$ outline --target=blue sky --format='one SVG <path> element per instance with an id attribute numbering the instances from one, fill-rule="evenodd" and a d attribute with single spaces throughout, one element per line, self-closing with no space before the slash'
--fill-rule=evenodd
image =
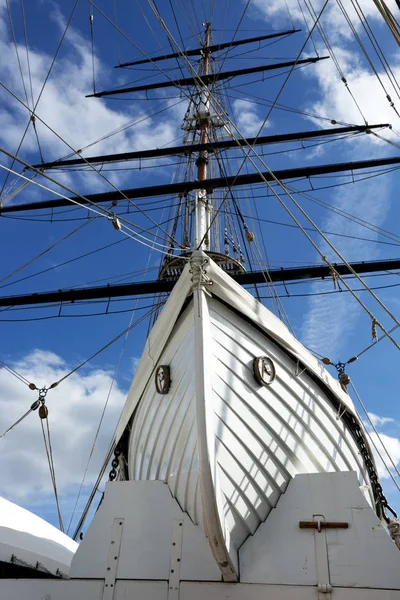
<path id="1" fill-rule="evenodd" d="M 171 92 L 148 94 L 152 100 L 130 96 L 107 100 L 85 99 L 85 95 L 92 92 L 92 64 L 88 3 L 80 2 L 37 109 L 37 115 L 61 137 L 57 136 L 37 120 L 37 132 L 45 161 L 69 155 L 70 151 L 61 138 L 77 151 L 118 128 L 123 131 L 87 149 L 86 155 L 157 147 L 181 140 L 180 122 L 186 107 L 184 99 Z M 115 231 L 106 219 L 87 220 L 88 212 L 71 207 L 56 215 L 29 214 L 28 220 L 1 217 L 0 295 L 5 295 L 97 284 L 128 279 L 155 278 L 160 254 Z M 86 359 L 128 326 L 135 306 L 134 321 L 148 310 L 151 299 L 111 302 L 108 316 L 83 316 L 107 309 L 105 304 L 0 312 L 0 358 L 40 385 L 48 385 Z M 339 234 L 328 236 L 350 261 L 398 257 L 398 239 L 393 235 L 377 233 L 376 227 L 398 234 L 399 210 L 396 192 L 398 177 L 395 172 L 385 177 L 371 178 L 353 185 L 351 178 L 325 178 L 312 181 L 313 188 L 342 183 L 348 184 L 314 192 L 307 181 L 291 183 L 295 190 L 309 190 L 309 197 L 298 196 L 300 203 L 322 230 Z M 123 344 L 122 338 L 48 395 L 56 471 L 64 516 L 67 525 Z M 288 286 L 291 296 L 281 299 L 296 334 L 303 343 L 335 361 L 347 359 L 363 350 L 371 341 L 371 320 L 346 293 L 298 298 L 294 295 L 334 291 L 332 281 Z M 328 127 L 332 118 L 339 123 L 362 123 L 362 118 L 331 59 L 295 71 L 278 102 L 301 113 L 275 108 L 264 127 L 264 134 Z M 0 493 L 56 523 L 56 513 L 37 415 L 33 415 L 1 441 L 4 459 L 0 468 Z M 397 386 L 398 350 L 386 339 L 348 369 L 396 464 L 400 462 L 400 421 Z M 342 20 L 335 3 L 327 6 L 322 22 L 353 95 L 369 123 L 390 123 L 400 131 L 399 118 L 387 100 L 385 93 Z M 259 187 L 259 198 L 249 201 L 242 194 L 241 207 L 261 246 L 263 237 L 271 267 L 318 262 L 318 255 L 300 232 L 288 226 L 292 224 L 282 208 Z M 44 1 L 25 4 L 33 94 L 36 99 L 74 3 Z M 269 146 L 268 152 L 285 149 L 285 153 L 263 157 L 271 169 L 394 155 L 399 149 L 371 136 L 320 145 Z M 96 89 L 115 87 L 150 76 L 155 80 L 154 72 L 113 69 L 115 64 L 140 56 L 131 43 L 120 34 L 95 10 L 94 17 L 94 38 Z M 124 401 L 149 325 L 143 322 L 127 338 L 82 496 L 90 490 Z M 241 133 L 255 136 L 269 109 L 259 98 L 273 99 L 285 78 L 275 73 L 273 79 L 237 79 L 228 92 L 230 107 Z M 292 27 L 284 2 L 252 1 L 244 17 L 238 39 L 276 29 Z M 0 0 L 0 80 L 24 101 L 24 94 L 4 0 Z M 0 90 L 0 145 L 14 153 L 27 122 L 27 111 L 4 88 Z M 0 422 L 3 430 L 29 407 L 36 396 L 18 381 L 0 369 Z M 147 53 L 159 53 L 157 42 L 132 2 L 117 1 L 117 19 L 126 36 Z M 120 188 L 171 182 L 172 167 L 162 163 L 138 170 L 105 173 Z M 290 15 L 302 33 L 258 50 L 263 59 L 291 60 L 297 56 L 306 35 L 297 2 L 289 3 Z M 214 42 L 230 40 L 246 4 L 236 0 L 228 11 L 218 2 L 213 21 Z M 54 175 L 67 186 L 82 193 L 106 191 L 112 187 L 97 174 L 86 171 Z M 371 4 L 363 7 L 396 76 L 400 71 L 395 45 Z M 29 98 L 30 91 L 20 4 L 13 0 L 9 4 Z M 202 2 L 195 2 L 200 14 L 191 31 L 192 13 L 181 14 L 182 34 L 188 48 L 197 45 L 193 33 L 201 30 Z M 28 162 L 40 163 L 37 141 L 30 126 L 20 156 Z M 15 203 L 53 197 L 49 193 L 29 185 L 10 201 Z M 3 279 L 85 222 L 89 224 L 11 278 Z M 400 314 L 397 287 L 376 291 L 393 313 Z M 139 202 L 155 220 L 169 219 L 168 206 Z M 225 70 L 259 64 L 253 54 L 226 61 Z M 400 101 L 375 57 L 371 54 L 384 86 L 400 110 Z M 364 292 L 360 296 L 389 329 L 393 323 Z M 371 287 L 397 284 L 396 275 L 367 278 Z M 129 218 L 151 234 L 152 222 L 133 210 Z M 400 508 L 394 485 L 386 476 L 383 480 L 390 502 Z M 163 49 L 167 43 L 152 14 L 145 12 Z M 113 1 L 99 0 L 98 5 L 113 21 Z M 10 177 L 5 187 L 5 203 L 17 185 Z M 317 203 L 323 202 L 352 216 L 351 221 Z M 67 264 L 60 264 L 113 243 L 113 246 Z M 314 233 L 312 237 L 331 260 L 333 254 Z M 320 37 L 314 36 L 319 55 L 328 55 Z M 386 130 L 381 134 L 396 144 L 397 133 Z M 166 13 L 167 24 L 179 39 L 171 15 Z M 276 223 L 252 221 L 256 207 L 260 218 Z M 144 118 L 146 111 L 163 111 L 156 117 Z M 315 49 L 309 44 L 303 56 L 314 55 Z M 3 155 L 0 164 L 11 164 Z M 50 316 L 58 318 L 32 320 Z"/>

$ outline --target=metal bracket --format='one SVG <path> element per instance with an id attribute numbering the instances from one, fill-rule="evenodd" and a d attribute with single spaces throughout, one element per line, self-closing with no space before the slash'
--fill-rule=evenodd
<path id="1" fill-rule="evenodd" d="M 182 551 L 183 524 L 183 520 L 177 519 L 173 520 L 172 544 L 171 549 L 170 570 L 168 588 L 168 600 L 179 600 L 180 578 L 181 557 Z"/>
<path id="2" fill-rule="evenodd" d="M 123 528 L 124 518 L 115 518 L 113 522 L 110 544 L 107 563 L 107 567 L 102 597 L 102 600 L 113 600 L 114 594 L 117 570 L 119 559 Z"/>
<path id="3" fill-rule="evenodd" d="M 313 515 L 313 519 L 316 521 L 317 525 L 314 531 L 314 535 L 316 559 L 317 583 L 318 600 L 331 600 L 332 587 L 330 583 L 329 565 L 328 558 L 326 535 L 326 526 L 321 525 L 325 522 L 325 517 L 322 515 Z"/>
<path id="4" fill-rule="evenodd" d="M 300 372 L 300 361 L 297 361 L 296 365 L 295 376 L 296 377 L 298 377 L 307 370 L 307 367 L 304 367 Z"/>

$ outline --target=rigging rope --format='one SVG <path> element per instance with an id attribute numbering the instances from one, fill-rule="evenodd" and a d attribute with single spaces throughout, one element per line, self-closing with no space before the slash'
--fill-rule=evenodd
<path id="1" fill-rule="evenodd" d="M 13 368 L 8 365 L 2 360 L 0 358 L 0 366 L 1 366 L 6 369 L 9 373 L 15 377 L 30 388 L 31 389 L 36 389 L 36 386 L 28 381 L 24 376 L 19 373 Z"/>
<path id="2" fill-rule="evenodd" d="M 138 299 L 137 299 L 134 307 L 131 311 L 131 316 L 129 322 L 128 329 L 125 335 L 119 355 L 112 377 L 110 385 L 97 429 L 96 430 L 94 438 L 84 472 L 80 486 L 67 529 L 67 534 L 69 533 L 71 525 L 73 521 L 77 506 L 80 498 L 84 483 L 93 454 L 107 407 L 114 386 L 128 338 L 134 315 L 137 307 Z"/>
<path id="3" fill-rule="evenodd" d="M 93 92 L 94 93 L 96 93 L 95 76 L 95 62 L 94 43 L 94 39 L 93 20 L 94 22 L 93 8 L 90 2 L 89 3 L 89 18 L 90 30 L 91 48 L 92 70 Z"/>
<path id="4" fill-rule="evenodd" d="M 387 25 L 398 45 L 400 45 L 400 26 L 398 22 L 395 18 L 390 10 L 384 0 L 373 0 L 374 3 Z"/>
<path id="5" fill-rule="evenodd" d="M 267 170 L 277 185 L 285 192 L 288 197 L 300 212 L 317 231 L 325 242 L 346 265 L 349 270 L 358 280 L 392 319 L 400 326 L 400 323 L 392 313 L 359 276 L 342 255 L 322 232 L 295 199 L 286 186 L 276 177 L 257 152 L 253 146 L 247 143 L 248 152 L 246 152 L 245 146 L 240 145 L 237 138 L 230 129 L 229 134 L 235 139 L 245 156 L 243 163 L 247 160 L 252 164 L 259 174 L 264 182 L 271 191 L 281 205 L 293 220 L 323 260 L 327 264 L 349 291 L 355 299 L 371 318 L 389 338 L 399 351 L 400 346 L 360 299 L 347 284 L 337 271 L 334 266 L 327 258 L 308 234 L 298 220 L 286 205 L 274 188 L 261 171 L 254 159 L 250 155 L 251 151 Z M 230 118 L 228 114 L 227 119 L 241 137 L 245 140 L 244 136 Z"/>
<path id="6" fill-rule="evenodd" d="M 80 369 L 89 362 L 127 333 L 137 325 L 141 323 L 145 319 L 155 310 L 153 306 L 152 308 L 132 324 L 131 324 L 97 351 L 88 358 L 86 359 L 76 367 L 70 371 L 65 375 L 51 385 L 50 388 L 53 388 L 57 386 L 74 373 Z"/>
<path id="7" fill-rule="evenodd" d="M 294 220 L 318 252 L 323 260 L 331 267 L 332 272 L 336 272 L 337 276 L 341 278 L 334 268 L 323 254 L 318 247 L 303 229 L 298 221 L 280 198 L 266 179 L 262 176 L 265 182 L 288 213 Z M 400 347 L 375 317 L 364 304 L 345 283 L 344 283 L 357 301 L 369 315 L 372 321 L 376 323 L 388 336 L 400 351 Z M 239 173 L 247 158 L 252 163 L 260 174 L 262 175 L 256 164 L 249 156 L 251 150 L 256 157 L 260 159 L 262 163 L 268 170 L 273 175 L 269 168 L 265 164 L 251 145 L 247 154 L 243 146 L 242 150 L 245 155 L 244 160 L 239 170 Z M 287 194 L 298 209 L 317 230 L 317 227 L 282 184 L 274 177 L 276 182 Z M 286 79 L 259 130 L 257 136 L 258 137 L 282 91 L 288 79 L 296 64 L 295 62 Z M 374 298 L 396 323 L 400 323 L 377 296 L 370 290 L 370 292 Z M 346 262 L 342 256 L 324 235 L 318 229 L 318 232 L 333 251 L 340 257 L 343 262 Z M 315 20 L 309 36 L 318 25 L 323 12 L 328 2 L 325 2 L 318 16 Z M 161 17 L 159 17 L 162 27 L 178 49 L 180 48 L 169 31 Z M 368 287 L 353 269 L 347 264 L 348 267 L 355 276 L 366 289 L 370 289 Z M 308 36 L 306 41 L 298 55 L 299 57 L 308 40 Z M 199 78 L 199 84 L 203 83 L 195 71 L 195 77 Z M 230 119 L 231 124 L 235 127 L 236 131 L 240 134 L 239 129 L 234 125 Z M 207 89 L 211 100 L 212 98 L 212 92 Z M 207 235 L 212 224 L 211 222 L 205 235 Z M 218 212 L 217 210 L 212 221 L 214 221 Z M 189 66 L 192 68 L 189 61 L 187 61 Z M 152 0 L 148 2 L 152 5 Z M 215 102 L 218 106 L 218 101 Z M 234 137 L 231 132 L 228 132 Z M 202 242 L 204 241 L 204 235 Z"/>
<path id="8" fill-rule="evenodd" d="M 89 211 L 94 213 L 99 217 L 105 218 L 113 222 L 115 219 L 115 213 L 92 201 L 81 195 L 74 192 L 66 186 L 55 180 L 44 173 L 39 173 L 45 178 L 51 181 L 57 185 L 65 189 L 88 204 L 87 205 L 83 204 L 72 198 L 66 196 L 35 181 L 29 180 L 33 184 L 52 193 L 53 194 Z M 148 231 L 149 229 L 145 229 L 125 219 L 121 218 L 127 230 L 134 234 L 134 236 L 129 235 L 124 230 L 120 231 L 132 239 L 146 246 L 149 245 L 145 242 L 154 243 L 161 248 L 167 246 L 163 243 L 159 243 L 149 239 L 145 236 L 130 228 L 126 223 L 128 223 L 134 227 L 142 231 Z M 15 175 L 25 180 L 28 179 L 23 175 L 0 164 L 0 168 L 4 170 L 10 171 Z M 36 171 L 39 171 L 21 159 L 15 156 L 15 160 Z M 14 156 L 1 147 L 0 151 L 9 156 Z M 161 249 L 157 251 L 164 253 Z M 154 222 L 148 215 L 146 216 Z M 139 212 L 145 212 L 140 209 Z M 160 226 L 156 222 L 155 225 Z"/>
<path id="9" fill-rule="evenodd" d="M 400 473 L 395 462 L 394 462 L 385 445 L 382 440 L 380 435 L 372 421 L 366 408 L 354 385 L 351 379 L 349 382 L 354 393 L 367 419 L 369 424 L 373 430 L 379 441 L 392 466 L 394 470 L 398 477 L 400 477 Z M 378 450 L 369 432 L 368 434 L 378 454 L 378 455 L 399 491 L 400 491 L 400 486 L 397 481 L 393 476 L 390 469 L 386 463 L 382 456 Z"/>
<path id="10" fill-rule="evenodd" d="M 59 521 L 60 529 L 64 534 L 64 528 L 58 495 L 55 473 L 54 461 L 51 440 L 48 416 L 48 409 L 45 403 L 45 395 L 41 397 L 39 394 L 39 400 L 42 404 L 39 408 L 39 415 L 45 448 L 54 493 Z M 46 420 L 46 432 L 42 422 Z"/>
<path id="11" fill-rule="evenodd" d="M 69 19 L 65 27 L 53 58 L 47 73 L 35 104 L 31 111 L 28 105 L 24 106 L 28 109 L 30 116 L 16 151 L 16 155 L 18 156 L 20 150 L 29 128 L 29 126 L 32 121 L 32 116 L 36 116 L 35 112 L 39 103 L 46 85 L 51 73 L 60 50 L 73 17 L 80 1 L 81 0 L 76 0 L 76 1 L 70 14 Z M 2 195 L 8 180 L 9 175 L 8 173 L 0 191 L 0 198 Z M 5 85 L 0 82 L 0 85 L 15 97 L 23 105 L 25 104 L 11 92 Z M 11 164 L 11 169 L 13 166 L 15 161 L 14 158 Z"/>
<path id="12" fill-rule="evenodd" d="M 131 199 L 125 194 L 105 176 L 102 173 L 100 169 L 98 169 L 84 158 L 80 156 L 79 151 L 77 151 L 69 144 L 52 128 L 42 119 L 36 115 L 33 116 L 38 120 L 69 148 L 87 163 L 87 165 L 126 200 L 155 225 L 159 225 L 154 220 Z M 66 186 L 57 181 L 25 162 L 5 150 L 1 149 L 2 152 L 13 158 L 11 168 L 11 170 L 15 160 L 17 160 L 33 171 L 38 172 L 44 177 L 52 181 L 57 185 L 65 189 L 69 189 Z M 0 86 L 2 87 L 33 115 L 33 111 L 2 82 L 0 80 Z M 86 200 L 86 201 L 102 210 L 104 210 L 94 202 Z M 78 194 L 74 194 L 81 198 L 85 198 Z M 163 231 L 164 234 L 170 237 L 167 232 Z M 179 247 L 179 243 L 175 240 L 173 240 Z M 69 201 L 74 202 L 71 198 L 67 198 Z M 0 165 L 3 168 L 7 170 L 7 168 Z M 9 174 L 8 172 L 6 179 L 6 181 Z M 3 187 L 3 189 L 6 182 L 5 180 Z M 111 212 L 109 216 L 113 216 Z M 12 173 L 16 174 L 13 170 Z M 38 100 L 40 99 L 40 94 Z M 18 155 L 19 148 L 17 152 Z"/>
<path id="13" fill-rule="evenodd" d="M 321 23 L 319 22 L 317 27 L 320 33 L 322 39 L 330 55 L 342 81 L 350 95 L 357 109 L 366 125 L 367 123 L 366 119 L 356 99 L 350 88 L 338 61 L 331 45 L 326 35 Z M 310 1 L 305 0 L 305 4 L 309 11 L 311 18 L 316 18 L 316 14 L 314 9 Z M 341 0 L 337 0 L 338 3 Z"/>
<path id="14" fill-rule="evenodd" d="M 0 435 L 0 439 L 4 438 L 9 432 L 21 422 L 32 412 L 38 409 L 40 405 L 40 401 L 38 400 L 33 403 L 28 411 L 27 411 L 5 431 Z"/>

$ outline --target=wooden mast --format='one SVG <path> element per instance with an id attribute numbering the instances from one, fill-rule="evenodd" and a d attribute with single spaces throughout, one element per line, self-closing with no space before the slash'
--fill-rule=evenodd
<path id="1" fill-rule="evenodd" d="M 209 234 L 210 217 L 209 204 L 207 197 L 207 193 L 205 189 L 201 189 L 196 192 L 195 208 L 195 233 L 193 247 L 208 250 L 210 245 Z M 209 92 L 205 83 L 200 92 L 200 102 L 197 112 L 198 124 L 197 126 L 200 132 L 200 144 L 208 144 L 208 132 L 210 123 L 209 102 Z M 210 57 L 209 49 L 211 38 L 211 23 L 206 23 L 204 52 L 202 62 L 202 75 L 209 75 Z M 201 150 L 196 163 L 197 167 L 197 177 L 198 181 L 205 181 L 207 176 L 208 150 Z"/>

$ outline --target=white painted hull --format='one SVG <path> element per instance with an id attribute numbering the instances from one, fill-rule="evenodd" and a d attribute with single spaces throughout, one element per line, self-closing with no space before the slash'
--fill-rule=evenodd
<path id="1" fill-rule="evenodd" d="M 167 483 L 172 495 L 195 524 L 202 523 L 212 547 L 213 535 L 218 535 L 213 550 L 226 580 L 233 580 L 238 574 L 237 552 L 248 537 L 254 534 L 276 504 L 292 478 L 297 474 L 348 471 L 355 471 L 360 485 L 365 486 L 367 498 L 373 505 L 373 497 L 364 463 L 351 433 L 338 413 L 337 403 L 351 411 L 351 402 L 313 375 L 284 345 L 280 344 L 258 325 L 202 290 L 195 290 L 194 297 L 176 322 L 156 364 L 169 365 L 171 372 L 171 389 L 167 395 L 157 394 L 153 374 L 149 378 L 138 401 L 132 424 L 128 452 L 129 480 L 160 480 Z M 276 378 L 269 386 L 260 386 L 253 375 L 253 358 L 265 355 L 271 358 L 276 368 Z"/>

